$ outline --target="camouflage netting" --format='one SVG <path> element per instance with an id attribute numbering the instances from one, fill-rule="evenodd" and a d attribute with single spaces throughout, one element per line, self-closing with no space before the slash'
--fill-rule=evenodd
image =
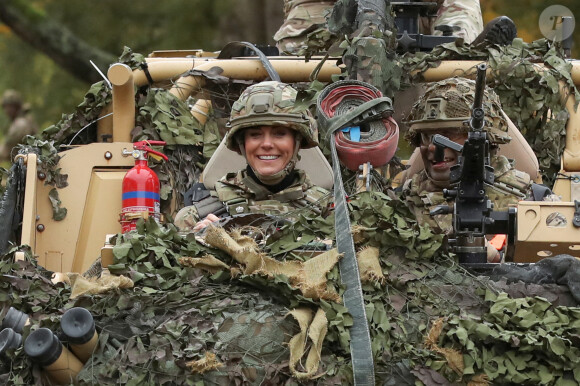
<path id="1" fill-rule="evenodd" d="M 0 303 L 5 310 L 10 305 L 32 316 L 32 326 L 25 328 L 24 335 L 42 325 L 60 334 L 58 320 L 64 311 L 74 306 L 86 307 L 94 316 L 100 337 L 97 349 L 78 377 L 79 384 L 227 384 L 352 384 L 349 350 L 349 327 L 353 321 L 336 295 L 342 293 L 334 251 L 315 256 L 290 252 L 290 248 L 306 247 L 314 241 L 333 236 L 333 215 L 325 219 L 302 214 L 296 223 L 286 225 L 276 237 L 259 246 L 241 230 L 226 231 L 219 227 L 207 230 L 202 244 L 191 235 L 182 238 L 172 225 L 159 226 L 154 222 L 140 222 L 137 231 L 117 238 L 111 272 L 133 282 L 133 288 L 118 288 L 99 293 L 95 278 L 83 281 L 94 283 L 93 293 L 78 294 L 76 282 L 51 284 L 50 273 L 36 266 L 31 256 L 26 262 L 13 262 L 9 255 L 3 258 L 0 270 Z M 378 381 L 382 384 L 395 385 L 496 384 L 563 385 L 580 383 L 580 309 L 568 286 L 550 282 L 546 274 L 544 284 L 509 283 L 471 275 L 442 250 L 442 237 L 433 235 L 428 228 L 419 228 L 402 202 L 380 193 L 366 193 L 351 198 L 352 219 Z M 9 384 L 42 384 L 40 373 L 20 349 L 9 350 L 0 373 L 0 381 Z M 567 262 L 570 275 L 580 279 L 580 262 Z"/>
<path id="2" fill-rule="evenodd" d="M 25 262 L 14 262 L 11 253 L 0 261 L 0 303 L 4 314 L 10 305 L 32 316 L 33 324 L 25 328 L 24 337 L 37 327 L 47 327 L 59 334 L 59 318 L 67 308 L 85 306 L 94 316 L 100 336 L 99 345 L 78 378 L 79 384 L 231 384 L 352 384 L 349 333 L 352 320 L 339 298 L 342 291 L 335 255 L 330 251 L 314 258 L 311 246 L 333 237 L 334 219 L 300 215 L 298 222 L 288 224 L 265 244 L 258 246 L 241 231 L 224 232 L 207 230 L 205 242 L 179 235 L 173 226 L 141 222 L 136 232 L 116 238 L 115 264 L 109 267 L 113 275 L 124 275 L 115 285 L 105 271 L 97 278 L 70 277 L 71 283 L 51 284 L 50 273 L 38 266 L 30 254 Z M 350 197 L 354 238 L 357 247 L 377 378 L 381 384 L 394 385 L 495 384 L 564 385 L 580 383 L 580 314 L 578 294 L 580 267 L 566 258 L 551 258 L 557 267 L 545 267 L 539 276 L 508 273 L 475 277 L 456 264 L 455 258 L 443 252 L 443 238 L 417 225 L 403 203 L 383 193 L 367 193 Z M 423 70 L 445 58 L 489 59 L 495 72 L 496 88 L 511 118 L 519 125 L 540 155 L 546 180 L 561 153 L 566 115 L 557 93 L 559 79 L 569 83 L 569 68 L 555 49 L 542 41 L 526 45 L 517 40 L 510 47 L 469 48 L 460 44 L 447 45 L 426 56 L 403 57 L 380 82 L 394 90 L 404 87 L 401 68 Z M 162 197 L 166 203 L 194 180 L 221 138 L 214 118 L 203 129 L 188 113 L 189 107 L 161 88 L 145 88 L 137 92 L 138 113 L 134 139 L 163 139 L 170 144 L 163 149 L 171 161 L 156 168 L 162 182 Z M 41 139 L 29 138 L 25 147 L 40 154 L 47 180 L 57 188 L 67 181 L 57 168 L 59 146 L 94 142 L 94 122 L 109 102 L 110 91 L 101 83 L 94 85 L 76 111 L 45 131 Z M 10 350 L 0 364 L 0 382 L 7 384 L 40 384 L 48 382 L 20 349 Z M 126 51 L 121 60 L 135 68 L 143 59 Z M 542 78 L 532 68 L 537 61 L 550 64 Z M 52 195 L 56 216 L 64 216 L 57 194 Z M 357 67 L 373 75 L 377 67 L 375 62 L 370 68 Z M 343 45 L 354 53 L 364 45 Z M 316 85 L 305 92 L 315 100 Z M 307 254 L 291 251 L 305 246 Z"/>
<path id="3" fill-rule="evenodd" d="M 219 144 L 221 137 L 215 120 L 211 119 L 203 127 L 191 114 L 189 104 L 171 95 L 165 85 L 161 84 L 154 87 L 144 87 L 137 90 L 136 97 L 136 126 L 132 132 L 132 141 L 149 140 L 162 140 L 168 144 L 161 150 L 170 158 L 168 163 L 152 163 L 151 167 L 157 173 L 162 187 L 161 191 L 162 211 L 171 218 L 169 207 L 173 199 L 179 208 L 183 201 L 182 193 L 197 180 L 205 164 Z M 60 158 L 58 152 L 65 150 L 71 145 L 89 144 L 97 141 L 97 122 L 106 116 L 104 109 L 112 102 L 112 92 L 104 82 L 98 82 L 91 86 L 83 101 L 72 114 L 64 114 L 59 122 L 44 129 L 38 138 L 28 136 L 20 147 L 19 152 L 24 153 L 34 152 L 38 154 L 40 159 L 39 170 L 47 176 L 45 183 L 60 189 L 67 185 L 67 176 L 62 174 L 57 166 Z M 144 60 L 143 55 L 133 53 L 128 47 L 118 60 L 136 70 Z M 55 219 L 62 219 L 66 214 L 66 208 L 60 208 L 57 188 L 52 193 L 54 197 L 53 206 Z"/>

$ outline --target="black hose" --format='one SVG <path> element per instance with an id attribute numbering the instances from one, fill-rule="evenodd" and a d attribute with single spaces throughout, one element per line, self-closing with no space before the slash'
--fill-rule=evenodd
<path id="1" fill-rule="evenodd" d="M 266 55 L 258 48 L 254 45 L 248 42 L 230 42 L 223 48 L 218 56 L 218 59 L 228 59 L 237 56 L 245 56 L 247 49 L 255 53 L 261 62 L 269 76 L 270 80 L 280 82 L 281 78 L 270 62 Z"/>

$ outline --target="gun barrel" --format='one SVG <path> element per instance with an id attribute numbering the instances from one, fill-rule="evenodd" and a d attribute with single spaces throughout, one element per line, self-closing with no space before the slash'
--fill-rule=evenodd
<path id="1" fill-rule="evenodd" d="M 484 63 L 482 63 L 477 66 L 477 73 L 473 105 L 471 121 L 471 126 L 473 129 L 480 130 L 483 128 L 484 117 L 483 104 L 483 100 L 485 88 L 486 76 L 487 65 Z"/>
<path id="2" fill-rule="evenodd" d="M 484 90 L 485 88 L 486 74 L 487 66 L 485 63 L 481 63 L 477 66 L 476 89 L 474 100 L 474 108 L 482 107 Z"/>

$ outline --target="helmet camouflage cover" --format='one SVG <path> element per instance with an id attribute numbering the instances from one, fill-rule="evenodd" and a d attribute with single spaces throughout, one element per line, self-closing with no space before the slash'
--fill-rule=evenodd
<path id="1" fill-rule="evenodd" d="M 266 81 L 248 87 L 233 105 L 228 125 L 230 129 L 228 133 L 226 145 L 230 150 L 239 151 L 236 137 L 246 128 L 260 126 L 281 126 L 288 127 L 298 132 L 301 137 L 301 148 L 311 148 L 317 146 L 317 128 L 315 120 L 307 109 L 299 111 L 295 106 L 297 91 L 289 85 L 275 81 Z"/>
<path id="2" fill-rule="evenodd" d="M 429 132 L 435 133 L 440 130 L 457 128 L 466 132 L 469 130 L 469 124 L 463 123 L 471 118 L 471 110 L 473 106 L 475 87 L 475 81 L 463 78 L 450 78 L 430 85 L 423 96 L 413 106 L 407 120 L 410 129 L 405 137 L 417 147 L 419 143 L 419 134 Z M 512 139 L 508 134 L 508 123 L 503 115 L 499 98 L 492 89 L 486 87 L 483 100 L 483 106 L 485 113 L 484 129 L 488 134 L 488 138 L 492 144 L 506 144 Z"/>

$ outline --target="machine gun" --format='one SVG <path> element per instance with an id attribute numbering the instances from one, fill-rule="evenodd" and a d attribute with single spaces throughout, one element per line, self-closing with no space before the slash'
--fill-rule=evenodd
<path id="1" fill-rule="evenodd" d="M 495 211 L 485 191 L 485 186 L 494 184 L 494 170 L 490 163 L 490 143 L 487 137 L 487 133 L 483 130 L 485 114 L 483 108 L 483 100 L 487 65 L 483 63 L 477 67 L 476 87 L 468 137 L 463 146 L 456 143 L 441 135 L 435 135 L 432 142 L 436 147 L 436 158 L 443 160 L 444 148 L 450 148 L 461 153 L 456 164 L 450 169 L 450 182 L 453 189 L 443 189 L 443 195 L 448 198 L 455 198 L 455 203 L 453 209 L 453 217 L 454 239 L 449 240 L 454 252 L 458 255 L 460 264 L 474 264 L 487 262 L 485 235 L 492 234 L 508 234 L 508 247 L 507 254 L 509 258 L 513 252 L 516 234 L 515 230 L 516 208 L 510 208 L 506 211 Z M 449 206 L 439 206 L 432 211 L 431 215 L 449 213 Z"/>
<path id="2" fill-rule="evenodd" d="M 445 25 L 437 26 L 436 29 L 442 32 L 444 36 L 426 35 L 419 33 L 419 21 L 421 16 L 435 16 L 437 9 L 437 2 L 426 2 L 410 0 L 405 1 L 391 2 L 392 8 L 396 15 L 395 22 L 397 29 L 397 39 L 398 45 L 397 50 L 401 52 L 430 51 L 436 46 L 445 43 L 454 41 L 458 38 L 452 35 L 454 27 Z"/>

